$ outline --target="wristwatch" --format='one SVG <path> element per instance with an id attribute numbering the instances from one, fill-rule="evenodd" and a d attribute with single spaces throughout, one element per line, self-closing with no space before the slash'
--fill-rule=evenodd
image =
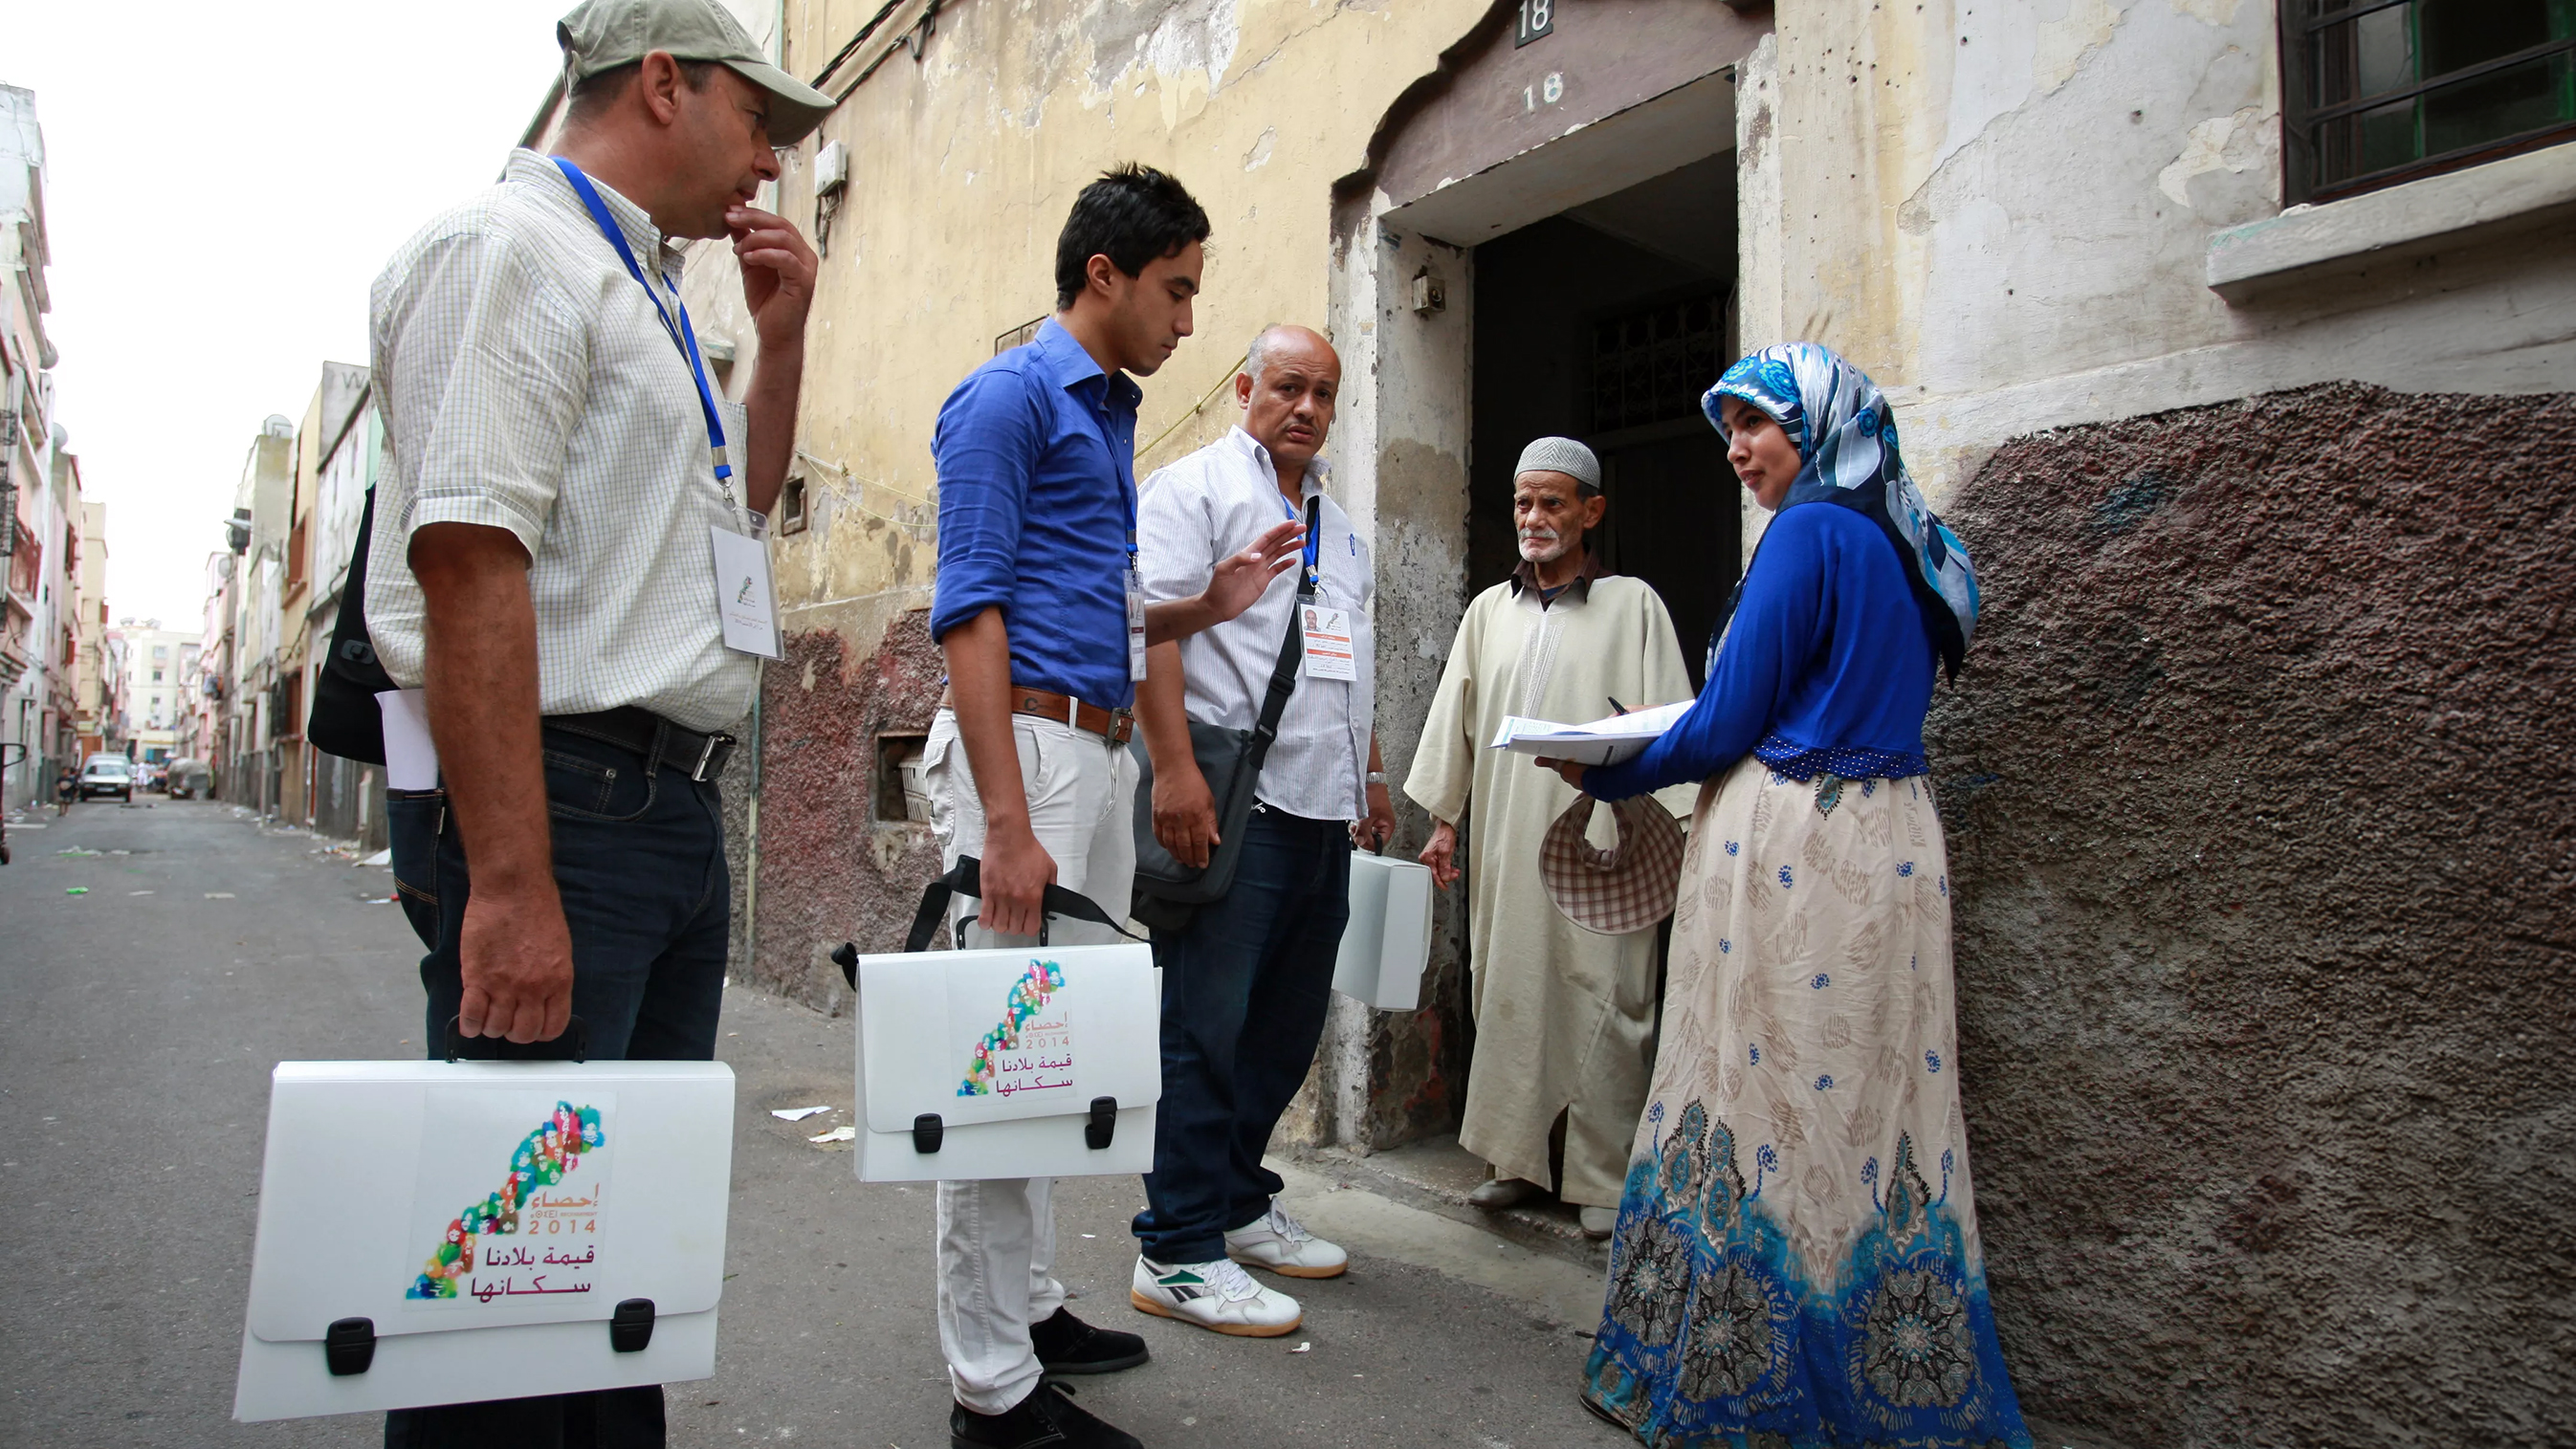
<path id="1" fill-rule="evenodd" d="M 1387 778 L 1383 771 L 1370 771 L 1365 774 L 1364 784 L 1371 786 L 1384 786 L 1387 782 Z"/>

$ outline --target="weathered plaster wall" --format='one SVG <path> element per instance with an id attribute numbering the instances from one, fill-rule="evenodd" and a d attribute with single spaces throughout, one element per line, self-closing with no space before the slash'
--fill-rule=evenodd
<path id="1" fill-rule="evenodd" d="M 2009 441 L 1956 494 L 1950 515 L 1980 560 L 1986 611 L 1968 670 L 1937 698 L 1929 736 L 1959 890 L 1960 1025 L 1987 1261 L 2004 1346 L 2024 1407 L 2074 1441 L 2160 1446 L 2542 1445 L 2576 1443 L 2576 1110 L 2560 1055 L 2576 1024 L 2576 727 L 2565 705 L 2576 649 L 2566 610 L 2576 594 L 2576 397 L 2412 396 L 2346 383 Z"/>
<path id="2" fill-rule="evenodd" d="M 1747 346 L 1761 344 L 1760 322 L 1841 348 L 1886 385 L 1906 417 L 1909 456 L 1936 503 L 2001 439 L 2036 428 L 2125 416 L 2349 376 L 2412 391 L 2534 392 L 2563 387 L 2576 368 L 2576 232 L 2562 224 L 2539 240 L 2474 244 L 2238 307 L 2207 289 L 2204 254 L 2211 232 L 2280 211 L 2279 110 L 2274 7 L 2263 0 L 1929 0 L 1914 6 L 1868 0 L 1779 0 L 1776 102 L 1767 120 L 1740 122 L 1777 140 L 1760 185 L 1747 181 Z M 1760 248 L 1780 249 L 1777 297 L 1755 297 Z M 1747 169 L 1766 166 L 1748 135 Z M 1777 207 L 1761 211 L 1758 195 L 1776 187 Z"/>
<path id="3" fill-rule="evenodd" d="M 926 733 L 943 682 L 937 651 L 928 644 L 926 612 L 909 610 L 879 629 L 876 649 L 854 657 L 842 631 L 812 628 L 789 635 L 785 659 L 766 670 L 762 697 L 763 769 L 759 829 L 762 869 L 755 937 L 747 975 L 766 987 L 830 1011 L 842 1007 L 846 987 L 826 953 L 845 939 L 867 951 L 900 950 L 925 882 L 938 873 L 937 852 L 926 823 L 878 819 L 877 742 L 880 735 Z"/>

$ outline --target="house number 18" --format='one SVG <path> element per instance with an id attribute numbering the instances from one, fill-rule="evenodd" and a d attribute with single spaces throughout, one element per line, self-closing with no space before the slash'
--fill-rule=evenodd
<path id="1" fill-rule="evenodd" d="M 1564 84 L 1562 74 L 1551 72 L 1538 85 L 1524 87 L 1525 113 L 1534 112 L 1540 104 L 1552 106 L 1563 100 Z"/>
<path id="2" fill-rule="evenodd" d="M 1515 37 L 1515 48 L 1526 45 L 1552 32 L 1554 0 L 1520 0 Z"/>

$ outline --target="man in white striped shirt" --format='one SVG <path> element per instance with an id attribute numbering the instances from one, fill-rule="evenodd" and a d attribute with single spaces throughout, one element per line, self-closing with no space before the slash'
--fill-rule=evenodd
<path id="1" fill-rule="evenodd" d="M 1137 705 L 1155 772 L 1152 808 L 1156 838 L 1183 864 L 1203 867 L 1220 836 L 1210 790 L 1191 753 L 1190 723 L 1254 729 L 1293 619 L 1301 626 L 1301 667 L 1261 770 L 1228 894 L 1197 909 L 1185 928 L 1153 932 L 1165 984 L 1161 1028 L 1164 1092 L 1157 1111 L 1155 1171 L 1146 1177 L 1148 1208 L 1133 1223 L 1141 1246 L 1130 1295 L 1137 1308 L 1241 1337 L 1287 1334 L 1302 1320 L 1294 1298 L 1251 1280 L 1240 1264 L 1299 1279 L 1340 1275 L 1347 1258 L 1273 1203 L 1283 1181 L 1261 1165 L 1263 1145 L 1309 1068 L 1324 1022 L 1334 964 L 1346 920 L 1352 846 L 1383 844 L 1395 824 L 1373 732 L 1372 557 L 1346 515 L 1325 492 L 1328 469 L 1320 458 L 1341 384 L 1339 357 L 1320 334 L 1283 325 L 1255 338 L 1235 387 L 1243 425 L 1147 479 L 1140 499 L 1139 559 L 1148 606 L 1164 608 L 1175 642 L 1153 645 Z M 1229 622 L 1194 614 L 1185 602 L 1205 590 L 1217 566 L 1312 510 L 1302 565 Z M 1291 579 L 1313 579 L 1311 604 Z"/>
<path id="2" fill-rule="evenodd" d="M 726 962 L 729 896 L 716 777 L 759 679 L 756 659 L 728 650 L 714 561 L 731 549 L 757 559 L 753 513 L 772 506 L 791 451 L 815 255 L 789 223 L 749 203 L 780 170 L 774 150 L 814 129 L 831 102 L 772 66 L 715 0 L 588 0 L 559 26 L 569 105 L 554 157 L 516 151 L 498 185 L 430 223 L 397 253 L 373 289 L 373 369 L 392 465 L 376 503 L 364 606 L 375 649 L 396 684 L 421 691 L 439 762 L 435 788 L 388 791 L 398 896 L 430 952 L 423 962 L 430 1055 L 441 1054 L 451 1018 L 477 1054 L 545 1057 L 577 1016 L 595 1059 L 710 1059 Z M 388 1449 L 475 1445 L 658 1446 L 664 1442 L 661 1389 L 646 1387 L 397 1411 L 387 1420 Z M 758 343 L 757 371 L 741 408 L 715 396 L 676 286 L 679 239 L 732 238 Z M 726 574 L 721 602 L 751 597 Z"/>

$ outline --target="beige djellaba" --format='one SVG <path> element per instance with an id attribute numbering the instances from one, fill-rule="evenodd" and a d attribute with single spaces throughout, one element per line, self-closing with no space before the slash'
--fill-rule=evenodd
<path id="1" fill-rule="evenodd" d="M 1460 1135 L 1462 1145 L 1495 1166 L 1498 1175 L 1548 1183 L 1550 1132 L 1560 1112 L 1567 1118 L 1561 1197 L 1580 1205 L 1616 1206 L 1649 1082 L 1656 983 L 1655 930 L 1610 937 L 1579 928 L 1552 906 L 1537 868 L 1543 832 L 1575 799 L 1575 790 L 1525 755 L 1487 749 L 1507 715 L 1574 723 L 1603 718 L 1617 705 L 1636 709 L 1688 699 L 1693 691 L 1665 603 L 1633 576 L 1605 575 L 1570 587 L 1543 609 L 1538 591 L 1507 581 L 1479 594 L 1463 618 L 1403 789 L 1435 818 L 1463 825 L 1469 903 L 1470 1005 L 1477 1032 Z M 1688 817 L 1694 788 L 1683 784 L 1656 796 L 1678 817 Z M 1599 810 L 1591 827 L 1595 844 L 1611 843 L 1611 811 Z"/>

